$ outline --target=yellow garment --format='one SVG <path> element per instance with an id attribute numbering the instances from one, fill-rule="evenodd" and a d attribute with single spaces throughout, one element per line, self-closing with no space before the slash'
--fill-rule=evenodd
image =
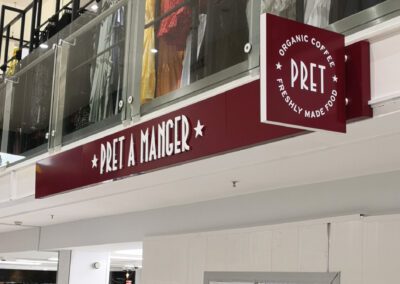
<path id="1" fill-rule="evenodd" d="M 16 58 L 17 53 L 19 50 L 19 48 L 14 48 L 13 53 L 13 58 L 8 65 L 8 67 L 6 72 L 6 76 L 10 77 L 14 75 L 16 71 L 16 68 L 19 62 Z"/>
<path id="2" fill-rule="evenodd" d="M 141 102 L 142 104 L 154 99 L 155 95 L 156 76 L 155 63 L 155 37 L 154 26 L 147 28 L 144 32 L 144 47 L 142 67 L 141 86 Z M 146 0 L 145 23 L 148 23 L 154 20 L 155 14 L 155 0 Z"/>

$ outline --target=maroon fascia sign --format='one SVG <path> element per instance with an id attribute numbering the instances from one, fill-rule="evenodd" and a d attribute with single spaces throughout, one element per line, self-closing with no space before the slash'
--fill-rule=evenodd
<path id="1" fill-rule="evenodd" d="M 36 198 L 41 198 L 73 190 L 106 181 L 118 179 L 217 155 L 279 140 L 305 133 L 304 129 L 320 129 L 343 132 L 347 121 L 372 117 L 372 109 L 367 105 L 370 98 L 369 43 L 361 42 L 345 48 L 343 36 L 274 16 L 262 16 L 263 48 L 261 67 L 263 73 L 260 79 L 173 112 L 139 124 L 108 136 L 49 157 L 38 162 L 36 166 Z M 344 61 L 345 53 L 349 57 L 346 65 Z M 348 101 L 347 108 L 345 104 L 346 92 Z M 279 28 L 273 29 L 276 24 Z"/>

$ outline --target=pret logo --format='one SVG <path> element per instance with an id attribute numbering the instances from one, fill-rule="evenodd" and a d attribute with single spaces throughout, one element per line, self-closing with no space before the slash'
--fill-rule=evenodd
<path id="1" fill-rule="evenodd" d="M 345 92 L 344 78 L 345 74 L 344 39 L 342 35 L 307 25 L 268 14 L 262 16 L 261 25 L 262 37 L 261 52 L 261 122 L 313 130 L 319 129 L 343 132 L 345 131 Z"/>
<path id="2" fill-rule="evenodd" d="M 281 47 L 278 52 L 281 60 L 275 63 L 276 69 L 276 86 L 288 108 L 296 114 L 307 119 L 316 119 L 329 113 L 333 108 L 336 103 L 336 98 L 338 94 L 336 87 L 339 79 L 336 74 L 336 64 L 329 50 L 324 43 L 313 37 L 307 34 L 300 34 L 290 37 L 281 43 Z M 320 53 L 319 61 L 303 59 L 303 53 L 313 52 L 313 50 Z M 308 96 L 307 99 L 316 100 L 310 109 L 308 102 L 304 104 L 304 96 Z M 287 83 L 287 74 L 291 74 Z M 329 79 L 333 84 L 327 84 Z"/>

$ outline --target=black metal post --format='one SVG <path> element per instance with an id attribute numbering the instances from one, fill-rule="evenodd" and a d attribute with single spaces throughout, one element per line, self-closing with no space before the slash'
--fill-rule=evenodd
<path id="1" fill-rule="evenodd" d="M 38 29 L 40 27 L 41 23 L 42 7 L 42 0 L 38 0 L 37 16 L 36 29 Z"/>
<path id="2" fill-rule="evenodd" d="M 8 26 L 7 29 L 6 35 L 5 52 L 4 61 L 4 65 L 7 65 L 8 59 L 9 46 L 10 36 L 10 26 Z"/>
<path id="3" fill-rule="evenodd" d="M 302 23 L 304 23 L 304 7 L 305 5 L 304 0 L 297 0 L 296 3 L 296 20 Z"/>
<path id="4" fill-rule="evenodd" d="M 3 36 L 4 28 L 4 22 L 5 12 L 5 8 L 3 5 L 1 11 L 0 28 L 0 35 Z M 0 56 L 1 58 L 2 46 L 3 40 L 0 40 Z"/>
<path id="5" fill-rule="evenodd" d="M 33 0 L 32 15 L 31 27 L 30 44 L 29 48 L 30 52 L 33 50 L 34 46 L 34 40 L 36 27 L 37 9 L 37 1 L 39 0 Z"/>
<path id="6" fill-rule="evenodd" d="M 22 50 L 24 42 L 24 38 L 25 24 L 25 12 L 22 13 L 21 22 L 20 37 L 19 48 Z"/>
<path id="7" fill-rule="evenodd" d="M 56 0 L 55 12 L 57 23 L 59 19 L 59 13 L 61 6 L 61 0 Z"/>
<path id="8" fill-rule="evenodd" d="M 72 3 L 72 20 L 74 20 L 78 17 L 79 17 L 80 1 L 81 0 L 73 0 Z"/>

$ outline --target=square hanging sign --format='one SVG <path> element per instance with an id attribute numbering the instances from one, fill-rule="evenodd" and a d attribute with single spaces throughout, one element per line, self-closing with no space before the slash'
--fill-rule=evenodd
<path id="1" fill-rule="evenodd" d="M 269 14 L 262 14 L 261 19 L 261 60 L 260 64 L 261 72 L 261 122 L 278 125 L 314 131 L 321 130 L 340 132 L 346 132 L 345 95 L 345 53 L 344 36 L 340 34 Z"/>

